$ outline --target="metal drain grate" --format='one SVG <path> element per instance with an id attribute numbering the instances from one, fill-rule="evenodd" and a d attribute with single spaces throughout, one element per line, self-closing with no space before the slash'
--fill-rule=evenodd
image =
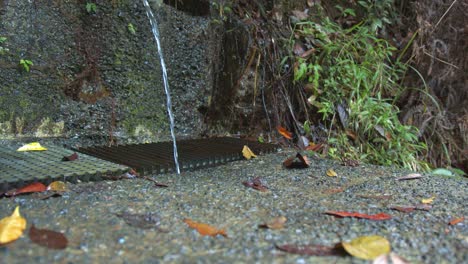
<path id="1" fill-rule="evenodd" d="M 62 161 L 62 157 L 72 155 L 73 151 L 56 146 L 45 144 L 42 145 L 48 148 L 46 151 L 32 152 L 17 152 L 16 149 L 22 145 L 18 143 L 11 146 L 0 146 L 0 191 L 5 191 L 19 186 L 23 186 L 33 182 L 39 181 L 46 184 L 57 180 L 75 182 L 78 180 L 83 181 L 94 181 L 101 180 L 101 175 L 114 175 L 121 174 L 130 169 L 128 167 L 113 163 L 80 153 L 78 160 L 66 162 Z"/>
<path id="2" fill-rule="evenodd" d="M 273 152 L 277 150 L 277 146 L 273 144 L 262 143 L 235 138 L 224 137 L 218 138 L 187 140 L 177 141 L 180 167 L 182 171 L 213 166 L 236 160 L 242 159 L 242 149 L 245 144 L 256 154 L 260 154 Z M 161 142 L 157 143 L 123 145 L 108 147 L 104 146 L 81 148 L 77 149 L 77 151 L 103 159 L 128 166 L 136 170 L 144 175 L 155 173 L 163 173 L 175 171 L 173 156 L 172 142 Z"/>

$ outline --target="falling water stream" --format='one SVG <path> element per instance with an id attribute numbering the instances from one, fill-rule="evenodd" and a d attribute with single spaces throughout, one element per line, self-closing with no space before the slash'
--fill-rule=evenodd
<path id="1" fill-rule="evenodd" d="M 177 146 L 174 128 L 175 127 L 174 122 L 174 117 L 172 111 L 172 107 L 168 80 L 167 73 L 166 65 L 165 64 L 161 46 L 158 29 L 157 22 L 147 0 L 143 0 L 143 3 L 146 9 L 146 12 L 151 24 L 152 31 L 156 41 L 162 70 L 164 87 L 166 95 L 167 103 L 167 109 L 169 117 L 170 123 L 170 129 L 173 142 L 173 149 L 175 166 L 177 174 L 180 174 L 180 168 L 178 159 L 178 155 Z"/>

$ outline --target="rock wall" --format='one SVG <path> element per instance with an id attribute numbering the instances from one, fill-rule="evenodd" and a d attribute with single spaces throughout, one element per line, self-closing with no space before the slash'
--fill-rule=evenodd
<path id="1" fill-rule="evenodd" d="M 154 38 L 142 2 L 126 0 L 98 0 L 94 1 L 74 0 L 0 0 L 0 138 L 42 137 L 95 138 L 106 142 L 116 140 L 120 142 L 147 141 L 157 141 L 169 139 L 169 127 L 167 123 L 166 103 L 159 60 Z M 212 51 L 217 42 L 209 17 L 204 13 L 191 14 L 178 10 L 174 7 L 151 1 L 159 26 L 172 95 L 176 124 L 176 132 L 180 137 L 197 135 L 203 128 L 203 116 L 197 110 L 200 106 L 207 105 L 213 84 L 213 63 L 218 55 Z"/>

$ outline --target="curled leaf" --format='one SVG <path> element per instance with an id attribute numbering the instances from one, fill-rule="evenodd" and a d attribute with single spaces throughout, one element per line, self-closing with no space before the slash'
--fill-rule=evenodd
<path id="1" fill-rule="evenodd" d="M 68 190 L 65 183 L 61 181 L 54 181 L 47 186 L 46 190 L 49 191 L 64 192 L 68 191 Z"/>
<path id="2" fill-rule="evenodd" d="M 288 139 L 292 139 L 293 134 L 290 132 L 285 128 L 281 126 L 278 126 L 277 129 L 280 134 L 284 137 Z"/>
<path id="3" fill-rule="evenodd" d="M 226 231 L 223 229 L 218 229 L 210 225 L 204 223 L 196 222 L 190 219 L 184 219 L 184 222 L 191 228 L 195 229 L 203 236 L 212 236 L 221 235 L 225 237 L 227 237 Z"/>
<path id="4" fill-rule="evenodd" d="M 285 223 L 286 223 L 287 219 L 285 216 L 279 216 L 281 217 L 277 217 L 264 224 L 259 225 L 259 227 L 263 228 L 276 229 L 281 229 L 283 228 Z"/>
<path id="5" fill-rule="evenodd" d="M 344 249 L 351 255 L 355 257 L 368 260 L 372 260 L 384 254 L 388 254 L 391 250 L 389 241 L 385 238 L 380 236 L 372 235 L 374 236 L 364 236 L 354 239 L 348 243 L 346 242 L 342 242 Z"/>
<path id="6" fill-rule="evenodd" d="M 262 192 L 267 192 L 268 190 L 268 189 L 263 183 L 260 177 L 257 177 L 252 180 L 242 182 L 244 186 L 249 187 Z"/>
<path id="7" fill-rule="evenodd" d="M 67 247 L 68 241 L 67 239 L 62 233 L 50 230 L 44 229 L 38 229 L 33 225 L 32 225 L 29 232 L 29 238 L 35 243 L 42 246 L 53 249 L 64 249 Z"/>
<path id="8" fill-rule="evenodd" d="M 28 144 L 22 146 L 16 150 L 20 152 L 35 151 L 44 151 L 48 149 L 44 147 L 38 142 L 33 142 Z"/>
<path id="9" fill-rule="evenodd" d="M 0 220 L 0 244 L 5 244 L 17 240 L 23 233 L 26 227 L 26 219 L 21 216 L 19 210 L 19 206 L 17 206 L 11 216 L 6 217 Z"/>
<path id="10" fill-rule="evenodd" d="M 248 160 L 252 158 L 256 158 L 257 157 L 253 152 L 248 146 L 244 145 L 242 152 L 243 156 Z"/>
<path id="11" fill-rule="evenodd" d="M 334 170 L 330 168 L 331 169 L 328 169 L 326 173 L 328 175 L 326 176 L 332 177 L 336 177 L 337 175 L 337 174 Z"/>
<path id="12" fill-rule="evenodd" d="M 290 157 L 283 161 L 283 165 L 287 168 L 291 169 L 292 168 L 307 168 L 310 166 L 310 162 L 307 156 L 297 153 L 295 157 Z"/>
<path id="13" fill-rule="evenodd" d="M 418 179 L 424 177 L 421 174 L 417 173 L 411 173 L 407 175 L 402 177 L 397 178 L 397 180 L 409 180 Z"/>

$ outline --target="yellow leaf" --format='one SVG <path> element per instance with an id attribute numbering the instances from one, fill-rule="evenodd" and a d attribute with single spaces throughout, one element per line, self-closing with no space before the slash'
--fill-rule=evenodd
<path id="1" fill-rule="evenodd" d="M 249 160 L 250 159 L 253 157 L 257 157 L 248 146 L 244 145 L 242 152 L 243 156 L 247 159 Z"/>
<path id="2" fill-rule="evenodd" d="M 372 235 L 374 236 L 365 236 L 359 237 L 355 239 L 348 243 L 346 242 L 342 242 L 344 249 L 351 255 L 355 257 L 368 260 L 372 260 L 384 254 L 388 254 L 391 250 L 389 241 L 385 238 L 380 236 Z"/>
<path id="3" fill-rule="evenodd" d="M 0 244 L 5 244 L 13 241 L 19 238 L 22 234 L 26 227 L 26 219 L 22 217 L 21 216 L 19 212 L 19 206 L 17 206 L 11 216 L 3 218 L 0 222 Z"/>
<path id="4" fill-rule="evenodd" d="M 18 148 L 17 151 L 22 151 L 20 152 L 29 151 L 44 151 L 48 149 L 42 146 L 41 146 L 39 142 L 33 142 L 28 144 L 21 146 L 23 147 Z"/>
<path id="5" fill-rule="evenodd" d="M 434 196 L 431 197 L 426 199 L 422 199 L 421 202 L 424 204 L 432 204 L 434 200 L 436 197 Z"/>
<path id="6" fill-rule="evenodd" d="M 68 191 L 68 190 L 65 183 L 61 181 L 54 181 L 47 186 L 47 190 L 50 191 L 55 191 L 64 192 Z"/>
<path id="7" fill-rule="evenodd" d="M 337 173 L 332 169 L 328 169 L 326 173 L 328 176 L 332 177 L 336 177 L 337 175 Z"/>

